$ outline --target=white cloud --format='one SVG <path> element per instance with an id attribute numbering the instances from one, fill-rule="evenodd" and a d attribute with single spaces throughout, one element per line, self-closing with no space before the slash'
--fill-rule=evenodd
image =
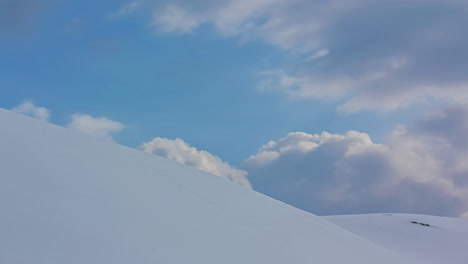
<path id="1" fill-rule="evenodd" d="M 468 108 L 458 106 L 446 108 L 424 119 L 404 127 L 398 127 L 388 144 L 375 144 L 366 133 L 351 131 L 344 135 L 332 134 L 325 132 L 319 135 L 313 135 L 301 132 L 291 133 L 286 137 L 277 141 L 272 141 L 261 147 L 256 155 L 250 157 L 245 165 L 254 189 L 308 211 L 320 214 L 336 214 L 382 212 L 404 212 L 456 216 L 465 216 L 468 209 L 468 146 L 465 139 L 468 132 Z"/>
<path id="2" fill-rule="evenodd" d="M 311 56 L 307 59 L 309 61 L 318 59 L 326 56 L 330 53 L 328 49 L 322 49 L 318 51 Z"/>
<path id="3" fill-rule="evenodd" d="M 333 100 L 341 97 L 343 93 L 345 93 L 349 90 L 354 88 L 359 83 L 355 80 L 341 76 L 340 78 L 332 79 L 328 79 L 317 76 L 314 78 L 292 76 L 281 70 L 277 70 L 275 71 L 267 71 L 263 72 L 265 79 L 260 83 L 258 87 L 260 91 L 280 91 L 284 93 L 289 97 L 295 100 L 302 100 L 305 98 L 311 98 Z"/>
<path id="4" fill-rule="evenodd" d="M 185 164 L 210 173 L 237 183 L 244 186 L 251 188 L 250 183 L 246 177 L 247 176 L 247 172 L 233 167 L 219 158 L 204 150 L 197 150 L 196 148 L 192 147 L 181 139 L 169 140 L 171 139 L 156 137 L 152 141 L 144 143 L 140 147 L 143 151 L 174 160 L 180 163 Z"/>
<path id="5" fill-rule="evenodd" d="M 117 132 L 121 131 L 124 127 L 122 123 L 111 120 L 105 117 L 96 118 L 89 115 L 79 114 L 74 114 L 72 117 L 72 121 L 67 127 L 88 135 L 93 136 L 101 137 L 110 139 L 112 138 L 111 134 Z"/>
<path id="6" fill-rule="evenodd" d="M 48 109 L 43 107 L 37 107 L 30 101 L 26 101 L 10 110 L 26 115 L 36 118 L 41 120 L 48 121 L 50 117 L 50 113 Z"/>
<path id="7" fill-rule="evenodd" d="M 468 78 L 465 72 L 468 59 L 468 36 L 463 25 L 468 24 L 468 2 L 457 0 L 402 1 L 385 0 L 377 2 L 370 0 L 331 1 L 307 0 L 290 1 L 282 0 L 203 0 L 194 2 L 186 0 L 153 1 L 154 15 L 153 26 L 162 31 L 171 31 L 184 33 L 193 32 L 202 25 L 211 25 L 223 36 L 237 36 L 244 40 L 259 40 L 305 57 L 298 64 L 281 70 L 299 81 L 289 86 L 269 79 L 263 82 L 296 99 L 338 99 L 347 101 L 338 109 L 346 113 L 369 110 L 391 111 L 431 98 L 439 98 L 457 101 L 468 98 Z"/>
<path id="8" fill-rule="evenodd" d="M 155 15 L 153 21 L 152 25 L 156 27 L 160 30 L 166 32 L 176 31 L 182 33 L 186 33 L 190 32 L 200 24 L 201 18 L 194 17 L 190 15 L 183 9 L 176 6 L 169 6 L 161 13 Z"/>
<path id="9" fill-rule="evenodd" d="M 167 0 L 163 1 L 156 1 L 156 6 L 154 15 L 153 26 L 164 31 L 171 31 L 187 33 L 192 32 L 201 25 L 207 23 L 211 23 L 224 35 L 230 36 L 237 35 L 250 29 L 254 24 L 248 19 L 254 19 L 263 14 L 263 10 L 285 0 L 223 0 L 219 1 L 207 0 L 194 2 L 188 1 L 178 1 Z"/>
<path id="10" fill-rule="evenodd" d="M 126 4 L 120 8 L 120 9 L 109 15 L 109 18 L 114 19 L 121 17 L 126 16 L 132 13 L 137 10 L 141 5 L 142 7 L 142 2 L 138 0 L 134 0 Z"/>

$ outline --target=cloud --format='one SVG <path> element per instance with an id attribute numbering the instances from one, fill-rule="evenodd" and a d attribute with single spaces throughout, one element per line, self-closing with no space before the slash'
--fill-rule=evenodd
<path id="1" fill-rule="evenodd" d="M 246 177 L 247 176 L 247 172 L 233 167 L 219 158 L 204 150 L 197 150 L 196 148 L 192 147 L 181 139 L 169 140 L 171 139 L 156 137 L 152 141 L 144 143 L 140 147 L 143 151 L 174 160 L 180 163 L 185 164 L 210 173 L 237 183 L 246 187 L 251 188 L 250 183 Z"/>
<path id="2" fill-rule="evenodd" d="M 110 20 L 111 19 L 115 19 L 126 16 L 134 12 L 139 8 L 142 6 L 142 1 L 136 0 L 133 1 L 128 3 L 122 6 L 121 8 L 114 12 L 109 15 Z"/>
<path id="3" fill-rule="evenodd" d="M 88 135 L 93 136 L 101 137 L 109 139 L 113 139 L 112 138 L 111 134 L 117 132 L 121 131 L 125 127 L 122 123 L 111 120 L 105 117 L 96 118 L 89 115 L 79 114 L 74 114 L 72 117 L 72 121 L 67 127 Z"/>
<path id="4" fill-rule="evenodd" d="M 50 117 L 50 113 L 48 109 L 43 107 L 37 107 L 30 101 L 26 100 L 21 104 L 11 109 L 12 111 L 16 112 L 36 118 L 41 120 L 48 121 Z"/>
<path id="5" fill-rule="evenodd" d="M 246 160 L 245 166 L 254 189 L 308 211 L 319 214 L 332 214 L 401 212 L 455 216 L 466 216 L 468 211 L 468 154 L 468 144 L 465 143 L 468 132 L 468 108 L 461 106 L 452 106 L 438 111 L 424 119 L 396 129 L 390 141 L 386 144 L 375 144 L 367 134 L 355 131 L 351 131 L 344 135 L 325 133 L 315 135 L 299 132 L 291 133 L 286 137 L 277 141 L 271 141 L 260 148 L 257 154 Z"/>
<path id="6" fill-rule="evenodd" d="M 332 1 L 308 0 L 289 1 L 283 0 L 204 0 L 195 2 L 186 0 L 152 1 L 154 12 L 152 24 L 158 30 L 168 32 L 190 33 L 205 25 L 209 25 L 222 35 L 230 37 L 237 36 L 243 40 L 260 40 L 305 58 L 289 68 L 270 69 L 277 73 L 281 72 L 297 80 L 292 84 L 271 81 L 282 79 L 278 76 L 267 80 L 271 86 L 295 99 L 316 99 L 345 100 L 338 110 L 347 113 L 369 110 L 390 111 L 435 98 L 441 100 L 468 101 L 468 77 L 465 72 L 468 59 L 468 39 L 464 25 L 468 24 L 468 2 L 459 0 L 396 0 L 373 1 L 369 0 Z"/>
<path id="7" fill-rule="evenodd" d="M 159 31 L 169 32 L 174 31 L 182 33 L 186 33 L 190 32 L 200 24 L 197 18 L 189 16 L 184 9 L 174 6 L 168 6 L 162 13 L 155 16 L 153 20 L 153 26 L 157 27 Z"/>
<path id="8" fill-rule="evenodd" d="M 320 50 L 315 53 L 310 57 L 309 56 L 308 61 L 315 60 L 326 56 L 330 53 L 328 49 L 322 49 Z"/>

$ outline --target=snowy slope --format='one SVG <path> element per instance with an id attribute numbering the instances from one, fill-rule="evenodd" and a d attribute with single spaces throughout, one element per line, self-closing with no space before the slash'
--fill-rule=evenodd
<path id="1" fill-rule="evenodd" d="M 468 220 L 464 219 L 434 216 L 406 214 L 372 214 L 368 215 L 356 215 L 328 216 L 324 218 L 334 222 L 353 232 L 382 246 L 428 264 L 464 264 L 468 263 Z M 430 226 L 424 226 L 416 223 L 428 224 Z"/>
<path id="2" fill-rule="evenodd" d="M 8 111 L 0 109 L 0 263 L 31 264 L 135 264 L 155 263 L 166 264 L 216 264 L 263 263 L 267 264 L 322 263 L 348 263 L 352 264 L 379 263 L 413 263 L 332 223 L 217 177 L 160 157 L 87 136 Z"/>

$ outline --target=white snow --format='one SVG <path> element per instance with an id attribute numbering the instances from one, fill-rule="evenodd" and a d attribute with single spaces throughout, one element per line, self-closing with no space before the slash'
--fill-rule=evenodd
<path id="1" fill-rule="evenodd" d="M 468 219 L 433 216 L 408 214 L 370 214 L 368 215 L 353 215 L 331 216 L 323 217 L 326 219 L 336 223 L 349 230 L 377 244 L 411 258 L 429 264 L 464 264 L 468 263 Z M 424 226 L 413 222 L 427 224 L 430 226 Z"/>
<path id="2" fill-rule="evenodd" d="M 302 211 L 218 177 L 169 160 L 97 138 L 90 137 L 0 108 L 0 263 L 31 264 L 146 264 L 244 264 L 249 263 L 264 264 L 327 263 L 370 264 L 419 263 L 402 254 L 384 248 L 385 243 L 374 243 L 318 216 Z M 411 226 L 407 228 L 424 228 L 419 226 Z M 434 222 L 435 228 L 440 225 Z"/>

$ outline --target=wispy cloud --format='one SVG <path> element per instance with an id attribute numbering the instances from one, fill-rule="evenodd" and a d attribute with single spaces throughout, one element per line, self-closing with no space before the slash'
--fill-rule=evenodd
<path id="1" fill-rule="evenodd" d="M 118 10 L 110 14 L 109 17 L 111 19 L 115 19 L 123 17 L 129 15 L 134 12 L 139 8 L 142 6 L 143 2 L 140 0 L 135 0 L 133 1 L 128 3 L 119 8 Z"/>
<path id="2" fill-rule="evenodd" d="M 153 6 L 154 10 L 153 26 L 162 31 L 171 31 L 184 33 L 195 32 L 200 25 L 210 24 L 223 36 L 239 36 L 243 39 L 262 40 L 274 46 L 303 55 L 304 59 L 291 67 L 279 68 L 289 76 L 301 80 L 292 85 L 271 82 L 270 86 L 277 86 L 276 90 L 298 99 L 320 99 L 331 93 L 335 99 L 345 100 L 344 104 L 339 107 L 339 111 L 349 113 L 368 110 L 389 111 L 402 108 L 429 98 L 437 98 L 461 101 L 468 99 L 468 78 L 464 71 L 468 57 L 468 36 L 465 32 L 464 25 L 468 24 L 468 5 L 466 1 L 452 0 L 444 1 L 440 0 L 382 1 L 363 0 L 341 1 L 312 1 L 258 0 L 182 1 L 159 1 Z"/>

